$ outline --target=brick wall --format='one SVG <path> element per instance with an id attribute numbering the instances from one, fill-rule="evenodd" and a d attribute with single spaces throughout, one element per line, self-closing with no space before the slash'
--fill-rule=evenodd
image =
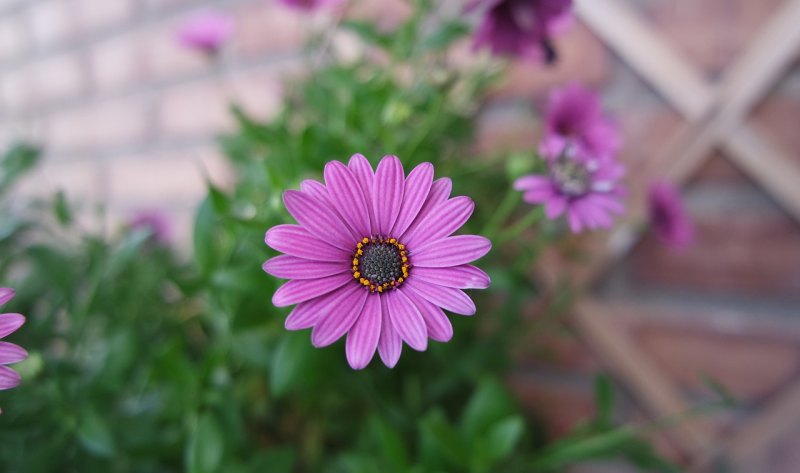
<path id="1" fill-rule="evenodd" d="M 275 115 L 281 101 L 280 77 L 297 69 L 297 49 L 310 25 L 306 19 L 267 0 L 0 0 L 0 148 L 19 136 L 32 139 L 46 146 L 46 165 L 22 186 L 19 192 L 43 192 L 62 187 L 79 200 L 106 203 L 112 219 L 120 220 L 138 209 L 159 208 L 171 213 L 185 236 L 193 208 L 204 190 L 204 175 L 225 183 L 227 173 L 212 137 L 232 127 L 227 104 L 233 100 L 258 117 Z M 681 252 L 668 251 L 649 235 L 603 277 L 596 294 L 619 305 L 619 320 L 660 370 L 668 374 L 691 400 L 703 398 L 702 373 L 716 377 L 744 400 L 740 416 L 752 415 L 800 375 L 800 227 L 761 189 L 720 154 L 715 154 L 686 188 L 687 205 L 699 228 L 697 245 Z M 575 79 L 602 90 L 608 108 L 618 117 L 627 138 L 623 157 L 633 168 L 660 147 L 682 120 L 584 25 L 577 23 L 558 43 L 562 61 L 552 70 L 522 63 L 513 65 L 505 82 L 491 94 L 492 106 L 482 119 L 477 143 L 482 150 L 531 146 L 536 140 L 536 122 L 521 103 L 543 104 L 548 87 Z M 779 0 L 626 0 L 710 78 L 717 78 L 783 1 Z M 546 406 L 547 419 L 557 433 L 566 429 L 590 409 L 590 378 L 600 367 L 583 346 L 568 336 L 547 340 L 548 356 L 520 354 L 520 368 L 511 381 L 526 404 Z M 753 112 L 751 122 L 800 165 L 800 68 L 796 67 Z M 236 36 L 215 61 L 180 47 L 174 39 L 175 26 L 195 9 L 212 6 L 231 13 L 237 21 Z M 386 10 L 402 14 L 403 1 L 372 1 L 358 12 L 387 22 Z M 797 471 L 797 455 L 785 454 L 785 465 L 769 464 L 768 472 Z M 774 447 L 790 453 L 795 436 Z M 642 414 L 631 406 L 630 419 Z"/>

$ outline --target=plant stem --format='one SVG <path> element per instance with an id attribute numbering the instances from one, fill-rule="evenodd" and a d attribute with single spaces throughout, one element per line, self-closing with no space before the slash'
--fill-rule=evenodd
<path id="1" fill-rule="evenodd" d="M 529 213 L 519 220 L 513 225 L 498 235 L 496 243 L 501 244 L 515 238 L 531 225 L 539 221 L 543 215 L 543 208 L 539 206 L 530 211 Z"/>
<path id="2" fill-rule="evenodd" d="M 496 233 L 501 225 L 509 216 L 513 210 L 517 202 L 518 191 L 514 190 L 513 187 L 509 187 L 503 199 L 492 216 L 486 224 L 481 232 L 481 234 L 493 241 Z"/>

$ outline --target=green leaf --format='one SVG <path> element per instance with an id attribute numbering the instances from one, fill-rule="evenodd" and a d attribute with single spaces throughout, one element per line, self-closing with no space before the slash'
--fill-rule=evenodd
<path id="1" fill-rule="evenodd" d="M 367 43 L 379 46 L 383 48 L 388 48 L 391 43 L 390 37 L 379 32 L 372 23 L 352 20 L 342 22 L 342 27 L 350 30 L 357 34 L 361 39 Z"/>
<path id="2" fill-rule="evenodd" d="M 216 421 L 211 414 L 206 413 L 200 416 L 193 431 L 191 432 L 187 450 L 187 464 L 189 473 L 211 473 L 218 472 L 221 464 L 224 451 L 223 438 L 222 434 Z"/>
<path id="3" fill-rule="evenodd" d="M 488 432 L 485 441 L 487 449 L 490 454 L 493 461 L 501 460 L 510 454 L 520 439 L 524 431 L 524 422 L 521 417 L 515 415 L 496 423 Z"/>
<path id="4" fill-rule="evenodd" d="M 601 374 L 596 377 L 594 386 L 595 400 L 597 407 L 597 419 L 600 424 L 604 426 L 610 426 L 613 420 L 614 400 L 614 389 L 610 379 L 606 376 Z"/>
<path id="5" fill-rule="evenodd" d="M 453 20 L 443 24 L 440 28 L 435 31 L 422 42 L 420 46 L 422 50 L 426 51 L 444 49 L 456 41 L 468 35 L 471 31 L 470 26 L 465 22 L 458 20 Z"/>
<path id="6" fill-rule="evenodd" d="M 447 420 L 444 415 L 440 410 L 434 410 L 430 412 L 421 420 L 420 425 L 422 432 L 430 437 L 440 453 L 450 462 L 463 468 L 468 465 L 469 457 L 469 452 L 463 441 Z"/>
<path id="7" fill-rule="evenodd" d="M 77 433 L 77 436 L 82 446 L 88 451 L 96 456 L 107 457 L 113 456 L 116 450 L 113 435 L 111 430 L 105 419 L 92 409 L 88 409 L 82 413 Z"/>
<path id="8" fill-rule="evenodd" d="M 16 180 L 34 167 L 38 162 L 41 156 L 41 149 L 35 146 L 27 143 L 18 143 L 10 148 L 0 159 L 0 194 L 3 194 Z"/>
<path id="9" fill-rule="evenodd" d="M 480 383 L 465 409 L 461 422 L 462 428 L 468 439 L 480 438 L 494 423 L 515 413 L 515 407 L 505 388 L 496 380 L 492 378 L 485 378 Z"/>
<path id="10" fill-rule="evenodd" d="M 53 211 L 59 224 L 63 226 L 67 226 L 72 223 L 72 212 L 63 191 L 59 190 L 56 195 L 53 204 Z"/>
<path id="11" fill-rule="evenodd" d="M 270 383 L 272 391 L 275 395 L 280 397 L 289 391 L 308 374 L 303 371 L 303 366 L 306 361 L 309 348 L 307 338 L 302 334 L 290 333 L 282 337 L 272 361 L 270 372 Z"/>
<path id="12" fill-rule="evenodd" d="M 372 438 L 376 441 L 381 454 L 392 468 L 392 471 L 403 472 L 408 471 L 409 455 L 403 439 L 398 431 L 383 418 L 377 415 L 373 415 L 370 419 L 370 429 L 372 433 Z"/>
<path id="13" fill-rule="evenodd" d="M 197 211 L 194 227 L 193 239 L 195 258 L 203 273 L 207 275 L 211 272 L 217 259 L 216 250 L 215 230 L 217 219 L 213 206 L 212 197 L 207 197 L 201 204 Z"/>

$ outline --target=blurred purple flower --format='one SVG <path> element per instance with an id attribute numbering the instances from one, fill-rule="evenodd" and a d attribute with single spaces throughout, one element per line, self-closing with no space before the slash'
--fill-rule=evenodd
<path id="1" fill-rule="evenodd" d="M 275 226 L 267 231 L 265 241 L 270 247 L 285 254 L 266 260 L 262 269 L 276 277 L 290 279 L 275 292 L 272 301 L 278 308 L 297 304 L 284 322 L 288 331 L 312 328 L 311 341 L 315 347 L 326 347 L 346 335 L 346 357 L 352 369 L 362 369 L 368 365 L 377 350 L 384 364 L 391 368 L 398 362 L 404 342 L 417 351 L 426 351 L 429 339 L 444 342 L 451 340 L 454 328 L 442 309 L 458 314 L 473 315 L 476 311 L 475 304 L 463 289 L 485 289 L 491 281 L 485 272 L 469 263 L 487 254 L 491 247 L 489 239 L 474 235 L 450 236 L 467 221 L 474 209 L 473 200 L 464 196 L 450 198 L 451 180 L 444 178 L 434 181 L 434 167 L 429 162 L 418 165 L 406 176 L 400 160 L 394 156 L 383 157 L 375 171 L 364 156 L 356 153 L 346 165 L 337 161 L 328 162 L 324 171 L 325 184 L 312 180 L 303 181 L 299 191 L 289 190 L 283 195 L 286 208 L 299 224 Z"/>
<path id="2" fill-rule="evenodd" d="M 545 136 L 541 146 L 542 154 L 553 154 L 560 153 L 565 139 L 579 148 L 582 152 L 595 157 L 612 157 L 619 151 L 621 139 L 616 126 L 610 119 L 603 114 L 601 103 L 597 94 L 577 83 L 573 83 L 552 91 L 549 98 L 549 102 L 545 120 Z"/>
<path id="3" fill-rule="evenodd" d="M 548 169 L 547 175 L 530 175 L 519 178 L 514 184 L 515 189 L 524 192 L 523 199 L 527 203 L 544 205 L 546 218 L 553 220 L 566 213 L 568 223 L 572 233 L 578 233 L 586 229 L 610 228 L 612 224 L 612 215 L 624 213 L 624 207 L 620 200 L 624 191 L 618 182 L 624 173 L 624 167 L 610 157 L 595 157 L 590 155 L 582 148 L 562 140 L 559 153 L 544 153 Z"/>
<path id="4" fill-rule="evenodd" d="M 234 30 L 234 21 L 228 14 L 217 11 L 203 11 L 195 14 L 187 18 L 179 27 L 177 33 L 179 41 L 185 46 L 189 48 L 200 50 L 206 53 L 216 53 L 232 35 Z"/>
<path id="5" fill-rule="evenodd" d="M 129 226 L 135 230 L 142 230 L 150 232 L 154 241 L 165 246 L 170 242 L 171 234 L 171 227 L 168 219 L 162 212 L 151 210 L 137 212 L 129 221 Z"/>
<path id="6" fill-rule="evenodd" d="M 664 243 L 672 247 L 683 247 L 691 245 L 694 240 L 694 227 L 686 212 L 678 190 L 667 181 L 658 181 L 651 184 L 648 195 L 649 201 L 649 212 L 651 224 L 655 232 Z"/>
<path id="7" fill-rule="evenodd" d="M 319 8 L 332 7 L 340 4 L 345 0 L 279 0 L 280 3 L 287 7 L 302 10 L 310 11 Z"/>
<path id="8" fill-rule="evenodd" d="M 5 390 L 13 388 L 19 385 L 21 380 L 19 374 L 6 365 L 24 360 L 28 355 L 26 350 L 19 346 L 8 342 L 0 342 L 0 390 Z M 15 313 L 5 313 L 0 315 L 0 339 L 4 338 L 19 329 L 25 322 L 25 316 Z M 15 293 L 11 288 L 0 288 L 0 306 L 4 305 L 14 297 Z"/>
<path id="9" fill-rule="evenodd" d="M 557 59 L 556 52 L 551 43 L 551 38 L 571 17 L 572 0 L 474 0 L 468 8 L 485 7 L 487 11 L 475 34 L 474 43 L 475 48 L 488 47 L 494 55 L 534 58 L 551 64 Z"/>

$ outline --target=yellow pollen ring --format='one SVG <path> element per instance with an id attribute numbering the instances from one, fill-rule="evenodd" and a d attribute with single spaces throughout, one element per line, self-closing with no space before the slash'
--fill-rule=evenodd
<path id="1" fill-rule="evenodd" d="M 409 276 L 410 264 L 405 245 L 401 243 L 395 238 L 389 238 L 376 236 L 362 238 L 357 244 L 353 254 L 352 265 L 352 272 L 354 279 L 366 288 L 369 288 L 371 293 L 377 292 L 382 294 L 385 290 L 395 288 L 401 285 Z M 364 277 L 359 270 L 360 258 L 364 254 L 363 249 L 370 244 L 388 244 L 396 247 L 400 256 L 402 264 L 401 269 L 402 276 L 393 281 L 381 284 L 376 284 Z"/>

